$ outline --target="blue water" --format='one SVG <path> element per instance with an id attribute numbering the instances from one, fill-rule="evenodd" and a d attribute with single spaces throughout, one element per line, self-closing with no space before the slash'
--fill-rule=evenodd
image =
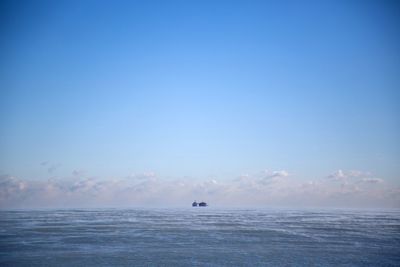
<path id="1" fill-rule="evenodd" d="M 309 211 L 269 210 L 226 210 L 209 208 L 170 209 L 135 209 L 79 210 L 13 211 L 0 211 L 0 266 L 400 266 L 400 211 L 377 212 L 369 211 Z"/>

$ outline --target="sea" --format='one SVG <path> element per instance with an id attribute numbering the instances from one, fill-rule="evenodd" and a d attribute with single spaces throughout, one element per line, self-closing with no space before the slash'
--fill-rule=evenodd
<path id="1" fill-rule="evenodd" d="M 25 210 L 0 211 L 0 266 L 243 266 L 400 266 L 400 211 L 396 210 L 377 211 L 373 210 L 319 210 L 257 209 L 222 209 L 210 207 L 202 208 L 190 208 L 158 209 L 143 208 L 139 209 L 93 209 Z"/>

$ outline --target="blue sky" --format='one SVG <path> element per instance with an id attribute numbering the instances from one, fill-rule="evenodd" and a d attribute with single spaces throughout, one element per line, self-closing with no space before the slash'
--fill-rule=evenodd
<path id="1" fill-rule="evenodd" d="M 300 181 L 324 177 L 338 170 L 360 170 L 396 186 L 400 185 L 399 99 L 400 71 L 400 6 L 394 1 L 18 1 L 3 1 L 1 5 L 1 28 L 0 173 L 27 179 L 47 179 L 51 177 L 69 177 L 74 170 L 83 170 L 89 176 L 106 178 L 123 177 L 136 173 L 153 172 L 164 177 L 184 177 L 197 180 L 212 178 L 226 180 L 263 170 L 284 170 Z"/>

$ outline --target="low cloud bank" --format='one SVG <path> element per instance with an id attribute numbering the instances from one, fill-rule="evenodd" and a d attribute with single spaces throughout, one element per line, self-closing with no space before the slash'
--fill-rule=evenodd
<path id="1" fill-rule="evenodd" d="M 209 202 L 213 206 L 227 206 L 238 207 L 242 206 L 273 207 L 372 207 L 396 208 L 400 207 L 400 189 L 391 187 L 385 183 L 383 179 L 374 177 L 369 173 L 357 171 L 345 171 L 339 170 L 323 178 L 307 181 L 300 181 L 284 170 L 277 171 L 265 171 L 254 174 L 245 174 L 231 180 L 219 181 L 215 179 L 199 180 L 186 178 L 178 179 L 165 179 L 152 172 L 134 175 L 125 178 L 105 179 L 88 178 L 83 171 L 74 171 L 72 177 L 67 179 L 51 179 L 44 181 L 30 181 L 7 175 L 0 176 L 0 208 L 4 209 L 15 208 L 58 208 L 81 207 L 126 207 L 149 206 L 189 206 L 193 200 Z"/>

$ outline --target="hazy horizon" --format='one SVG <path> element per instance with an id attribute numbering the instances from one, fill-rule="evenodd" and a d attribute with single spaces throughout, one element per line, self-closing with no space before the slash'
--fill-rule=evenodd
<path id="1" fill-rule="evenodd" d="M 47 180 L 23 180 L 10 176 L 2 176 L 0 209 L 17 208 L 73 208 L 120 207 L 124 208 L 133 207 L 190 207 L 192 201 L 206 201 L 209 205 L 217 207 L 238 207 L 333 208 L 398 208 L 399 194 L 398 189 L 394 189 L 380 178 L 374 178 L 369 174 L 354 172 L 344 172 L 340 170 L 325 177 L 305 182 L 298 181 L 285 171 L 265 171 L 250 175 L 242 175 L 230 180 L 219 181 L 215 179 L 202 180 L 185 178 L 175 179 L 171 178 L 163 179 L 152 173 L 137 174 L 121 178 L 106 179 L 90 178 L 75 174 L 68 178 L 54 178 Z"/>

